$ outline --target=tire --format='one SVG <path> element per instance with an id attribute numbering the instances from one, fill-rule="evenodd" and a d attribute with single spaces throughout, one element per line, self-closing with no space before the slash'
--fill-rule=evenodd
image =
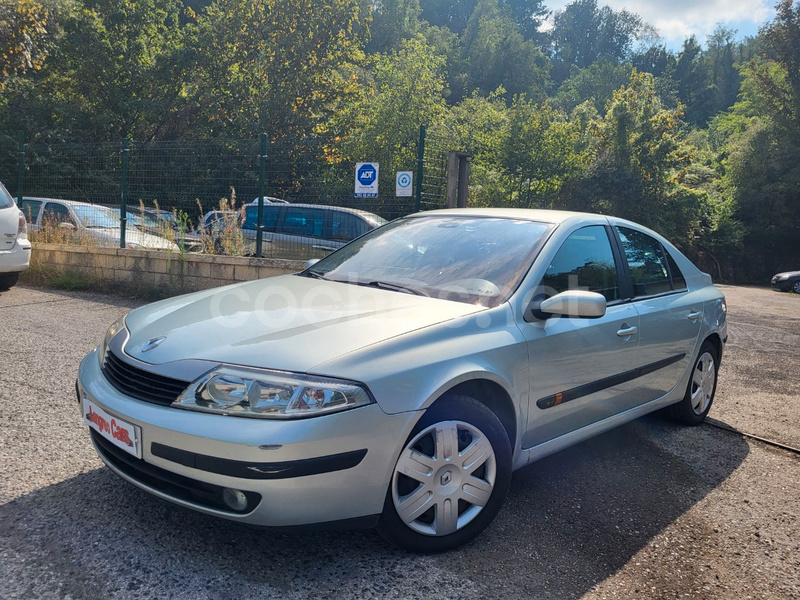
<path id="1" fill-rule="evenodd" d="M 800 280 L 799 280 L 795 282 L 794 282 L 790 288 L 790 289 L 793 293 L 800 294 Z"/>
<path id="2" fill-rule="evenodd" d="M 717 384 L 719 360 L 716 348 L 707 340 L 702 346 L 693 366 L 690 378 L 684 398 L 679 402 L 669 407 L 669 414 L 674 421 L 686 425 L 698 425 L 704 421 L 710 409 L 713 402 Z"/>
<path id="3" fill-rule="evenodd" d="M 427 411 L 417 424 L 404 445 L 393 472 L 378 530 L 385 539 L 409 551 L 421 553 L 443 552 L 461 546 L 476 537 L 493 521 L 503 503 L 511 480 L 512 453 L 508 435 L 496 415 L 484 405 L 471 397 L 452 395 L 443 398 Z M 447 450 L 454 447 L 448 441 L 456 443 L 457 451 Z"/>
<path id="4" fill-rule="evenodd" d="M 0 291 L 4 291 L 9 289 L 15 285 L 18 281 L 19 277 L 19 273 L 7 273 L 5 274 L 0 274 Z"/>

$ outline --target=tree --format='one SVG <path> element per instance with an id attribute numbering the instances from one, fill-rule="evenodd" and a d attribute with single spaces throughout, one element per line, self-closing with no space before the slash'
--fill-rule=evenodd
<path id="1" fill-rule="evenodd" d="M 51 17 L 50 11 L 42 4 L 35 0 L 0 0 L 0 90 L 4 87 L 6 81 L 10 76 L 40 69 L 47 53 L 48 24 Z"/>
<path id="2" fill-rule="evenodd" d="M 423 23 L 419 18 L 422 12 L 419 0 L 375 0 L 372 9 L 372 24 L 370 28 L 370 40 L 366 48 L 368 52 L 387 52 L 397 49 L 403 40 L 413 37 L 423 30 Z"/>
<path id="3" fill-rule="evenodd" d="M 524 94 L 543 100 L 549 81 L 549 62 L 533 42 L 524 38 L 513 20 L 500 7 L 497 0 L 480 0 L 461 37 L 462 51 L 461 68 L 465 74 L 467 90 L 479 89 L 485 93 L 491 92 L 502 86 L 510 99 L 514 94 Z"/>
<path id="4" fill-rule="evenodd" d="M 332 116 L 328 128 L 331 141 L 326 148 L 326 155 L 329 165 L 337 171 L 332 177 L 338 177 L 352 187 L 352 172 L 348 169 L 341 170 L 342 165 L 349 166 L 356 162 L 370 160 L 380 162 L 381 190 L 394 186 L 394 170 L 410 170 L 415 165 L 419 126 L 441 123 L 445 110 L 444 90 L 445 86 L 444 70 L 445 60 L 420 36 L 402 42 L 400 48 L 392 53 L 373 57 L 372 78 L 357 101 L 350 103 L 339 113 Z"/>
<path id="5" fill-rule="evenodd" d="M 544 5 L 544 0 L 500 0 L 500 7 L 506 11 L 511 16 L 518 26 L 520 31 L 525 38 L 533 41 L 537 46 L 541 47 L 548 41 L 548 36 L 539 29 L 544 23 L 545 19 L 549 16 L 550 12 Z"/>
<path id="6" fill-rule="evenodd" d="M 313 138 L 317 127 L 325 122 L 338 110 L 345 99 L 357 96 L 358 87 L 363 78 L 359 65 L 363 62 L 363 46 L 368 37 L 369 8 L 358 0 L 217 0 L 198 18 L 195 44 L 204 50 L 198 55 L 186 88 L 185 120 L 195 136 L 252 136 L 255 128 L 266 131 L 274 142 L 303 144 L 302 140 Z"/>
<path id="7" fill-rule="evenodd" d="M 576 0 L 562 10 L 555 13 L 553 29 L 551 33 L 553 58 L 561 65 L 554 77 L 559 82 L 568 77 L 570 65 L 575 65 L 583 69 L 602 58 L 619 64 L 630 58 L 633 45 L 637 40 L 653 38 L 653 30 L 643 22 L 639 16 L 624 10 L 615 11 L 608 7 L 598 8 L 596 0 Z"/>
<path id="8" fill-rule="evenodd" d="M 650 74 L 633 71 L 629 85 L 616 91 L 608 105 L 604 119 L 596 124 L 596 141 L 595 158 L 585 177 L 578 185 L 578 190 L 570 190 L 574 198 L 585 198 L 590 209 L 631 219 L 660 231 L 679 246 L 689 251 L 693 233 L 698 226 L 705 198 L 703 193 L 683 185 L 681 180 L 692 160 L 692 150 L 681 138 L 681 113 L 679 108 L 663 108 L 655 87 L 655 78 Z"/>
<path id="9" fill-rule="evenodd" d="M 615 91 L 629 82 L 632 68 L 628 63 L 617 65 L 608 60 L 601 60 L 584 69 L 575 68 L 573 73 L 559 88 L 555 100 L 564 111 L 570 112 L 576 107 L 586 101 L 592 102 L 598 112 L 604 112 L 605 107 Z"/>

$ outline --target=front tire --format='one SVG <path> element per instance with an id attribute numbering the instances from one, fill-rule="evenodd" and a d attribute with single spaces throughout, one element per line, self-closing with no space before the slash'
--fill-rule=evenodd
<path id="1" fill-rule="evenodd" d="M 404 445 L 392 476 L 378 530 L 388 540 L 409 551 L 425 553 L 448 551 L 466 543 L 483 531 L 496 516 L 506 496 L 511 478 L 511 445 L 505 429 L 495 414 L 484 405 L 471 397 L 452 395 L 442 399 L 426 412 Z"/>
<path id="2" fill-rule="evenodd" d="M 7 273 L 5 274 L 0 274 L 0 291 L 4 291 L 9 289 L 15 285 L 18 281 L 19 277 L 19 273 Z"/>
<path id="3" fill-rule="evenodd" d="M 800 294 L 800 279 L 792 284 L 791 288 L 790 288 L 793 293 Z"/>
<path id="4" fill-rule="evenodd" d="M 672 419 L 682 424 L 689 425 L 698 425 L 704 421 L 712 405 L 716 390 L 719 359 L 716 348 L 707 340 L 702 346 L 692 369 L 685 396 L 680 402 L 669 407 Z"/>

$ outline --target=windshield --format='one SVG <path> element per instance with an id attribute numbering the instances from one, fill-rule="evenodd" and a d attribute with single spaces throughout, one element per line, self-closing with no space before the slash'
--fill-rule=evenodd
<path id="1" fill-rule="evenodd" d="M 500 303 L 513 291 L 522 275 L 527 271 L 538 243 L 553 226 L 535 221 L 443 215 L 400 219 L 371 232 L 323 259 L 306 271 L 303 275 L 360 285 L 364 285 L 492 307 Z"/>
<path id="2" fill-rule="evenodd" d="M 95 205 L 72 204 L 72 209 L 79 220 L 86 228 L 120 228 L 120 219 L 119 212 L 103 206 Z"/>

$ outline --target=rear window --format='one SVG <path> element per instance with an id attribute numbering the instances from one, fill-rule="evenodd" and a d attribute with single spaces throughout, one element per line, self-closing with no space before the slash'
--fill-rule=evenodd
<path id="1" fill-rule="evenodd" d="M 37 221 L 40 210 L 41 210 L 42 202 L 40 201 L 29 200 L 23 199 L 21 207 L 20 207 L 28 222 L 28 223 L 35 224 Z"/>
<path id="2" fill-rule="evenodd" d="M 0 209 L 8 208 L 14 205 L 14 200 L 2 184 L 0 182 Z"/>
<path id="3" fill-rule="evenodd" d="M 683 290 L 687 288 L 686 281 L 675 261 L 669 252 L 665 251 L 672 278 L 673 286 L 673 290 Z"/>

